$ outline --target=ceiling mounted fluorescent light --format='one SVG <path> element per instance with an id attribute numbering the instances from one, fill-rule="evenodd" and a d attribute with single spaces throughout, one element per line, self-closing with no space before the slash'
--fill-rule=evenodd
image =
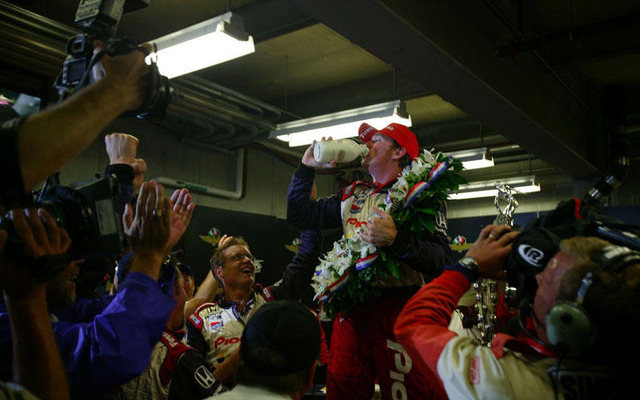
<path id="1" fill-rule="evenodd" d="M 449 195 L 449 199 L 454 200 L 459 200 L 486 197 L 495 197 L 498 192 L 496 187 L 496 183 L 501 184 L 505 184 L 521 193 L 529 193 L 538 192 L 541 190 L 540 185 L 535 183 L 535 176 L 529 176 L 525 177 L 507 179 L 496 181 L 497 180 L 492 180 L 473 182 L 464 185 L 460 185 L 458 193 L 452 193 Z"/>
<path id="2" fill-rule="evenodd" d="M 290 147 L 306 145 L 322 138 L 330 136 L 334 139 L 339 139 L 357 136 L 360 125 L 365 122 L 380 130 L 390 123 L 398 123 L 411 127 L 411 119 L 406 110 L 405 103 L 399 100 L 389 102 L 308 118 L 276 125 L 276 130 L 271 131 L 270 138 L 277 138 L 284 141 L 288 141 Z"/>
<path id="3" fill-rule="evenodd" d="M 224 14 L 151 41 L 158 51 L 148 57 L 157 57 L 158 70 L 162 75 L 172 78 L 250 54 L 256 52 L 252 36 L 244 31 L 242 17 L 228 12 Z"/>
<path id="4" fill-rule="evenodd" d="M 473 149 L 449 153 L 450 156 L 461 161 L 463 164 L 464 168 L 468 170 L 485 168 L 494 166 L 494 162 L 493 157 L 489 156 L 488 148 L 484 147 L 483 148 Z"/>

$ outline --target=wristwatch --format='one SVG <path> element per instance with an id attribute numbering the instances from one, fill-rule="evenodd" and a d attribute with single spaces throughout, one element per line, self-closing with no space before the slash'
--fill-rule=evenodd
<path id="1" fill-rule="evenodd" d="M 479 270 L 478 265 L 474 258 L 470 257 L 465 257 L 460 259 L 457 263 L 451 266 L 444 269 L 455 270 L 464 274 L 468 278 L 470 282 L 474 282 L 478 280 L 479 276 Z"/>

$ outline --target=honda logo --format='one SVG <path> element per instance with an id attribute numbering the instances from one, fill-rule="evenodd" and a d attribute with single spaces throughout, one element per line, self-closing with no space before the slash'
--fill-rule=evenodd
<path id="1" fill-rule="evenodd" d="M 211 373 L 204 365 L 198 367 L 194 373 L 194 378 L 197 383 L 203 388 L 210 388 L 216 381 L 216 380 Z"/>

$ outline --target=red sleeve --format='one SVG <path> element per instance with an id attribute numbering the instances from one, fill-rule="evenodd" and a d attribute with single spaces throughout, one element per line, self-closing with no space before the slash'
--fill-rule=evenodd
<path id="1" fill-rule="evenodd" d="M 412 358 L 422 359 L 433 371 L 437 371 L 437 361 L 444 347 L 456 334 L 448 329 L 452 313 L 457 306 L 458 301 L 470 286 L 469 281 L 462 273 L 446 269 L 441 275 L 426 285 L 408 301 L 395 323 L 394 332 L 399 341 L 409 353 Z"/>

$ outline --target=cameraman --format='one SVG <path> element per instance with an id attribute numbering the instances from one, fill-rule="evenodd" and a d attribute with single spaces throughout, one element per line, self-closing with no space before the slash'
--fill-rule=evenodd
<path id="1" fill-rule="evenodd" d="M 4 153 L 0 159 L 0 168 L 6 176 L 0 184 L 0 198 L 7 207 L 9 203 L 25 201 L 26 193 L 87 147 L 110 122 L 127 110 L 134 110 L 142 104 L 145 96 L 146 82 L 145 75 L 150 71 L 144 60 L 146 52 L 150 50 L 150 45 L 144 44 L 141 48 L 124 55 L 112 56 L 105 55 L 94 68 L 94 75 L 98 81 L 82 89 L 62 102 L 51 107 L 23 118 L 17 118 L 4 122 L 0 129 L 0 148 Z M 103 48 L 103 43 L 95 42 L 96 51 Z"/>
<path id="2" fill-rule="evenodd" d="M 9 377 L 32 393 L 1 383 L 0 392 L 8 398 L 22 398 L 29 399 L 36 395 L 43 399 L 65 399 L 69 397 L 68 385 L 47 313 L 47 306 L 45 290 L 46 284 L 35 280 L 30 270 L 31 264 L 44 261 L 48 256 L 55 256 L 67 252 L 71 242 L 65 230 L 57 226 L 51 216 L 43 209 L 38 210 L 30 209 L 24 211 L 15 209 L 8 214 L 16 234 L 24 244 L 24 257 L 18 261 L 10 261 L 4 252 L 7 248 L 8 235 L 6 230 L 0 230 L 0 287 L 4 295 L 4 306 L 8 312 L 11 325 L 0 328 L 12 330 L 14 356 L 14 366 L 13 377 Z M 8 351 L 3 347 L 2 352 Z"/>
<path id="3" fill-rule="evenodd" d="M 147 366 L 152 349 L 162 334 L 166 321 L 174 306 L 173 296 L 164 293 L 158 283 L 162 263 L 165 259 L 172 232 L 173 205 L 170 199 L 164 199 L 163 187 L 152 181 L 142 184 L 137 201 L 135 219 L 129 205 L 125 214 L 125 229 L 130 238 L 134 252 L 130 274 L 120 291 L 114 297 L 95 299 L 92 310 L 85 308 L 77 320 L 58 320 L 54 317 L 53 327 L 60 352 L 69 379 L 73 398 L 87 398 L 94 397 L 139 375 Z M 71 263 L 62 275 L 47 286 L 50 312 L 55 311 L 54 303 L 59 306 L 73 299 L 75 292 L 73 278 L 75 263 Z M 0 339 L 3 348 L 10 348 L 9 339 L 3 335 Z M 6 323 L 6 313 L 0 313 L 0 326 Z M 11 360 L 2 360 L 1 365 L 11 367 Z"/>
<path id="4" fill-rule="evenodd" d="M 615 342 L 635 346 L 635 327 L 639 326 L 636 306 L 640 300 L 640 254 L 621 247 L 611 246 L 603 240 L 591 237 L 574 237 L 561 242 L 559 250 L 536 277 L 538 286 L 531 311 L 519 310 L 523 328 L 519 338 L 500 333 L 495 336 L 491 347 L 482 346 L 475 338 L 460 337 L 447 329 L 451 314 L 463 294 L 479 276 L 495 279 L 505 278 L 502 264 L 511 251 L 512 242 L 519 232 L 511 232 L 508 226 L 489 225 L 481 231 L 478 239 L 460 262 L 445 269 L 441 275 L 423 288 L 407 303 L 396 323 L 394 331 L 414 360 L 421 360 L 439 376 L 450 398 L 460 399 L 477 398 L 513 399 L 520 398 L 617 398 L 630 393 L 619 386 L 632 381 L 614 378 L 624 364 L 622 349 L 611 349 Z M 560 321 L 554 319 L 555 312 L 569 306 L 581 311 L 591 323 L 581 326 L 578 322 L 582 317 L 562 311 Z M 529 332 L 523 319 L 532 316 L 535 333 Z M 570 331 L 585 332 L 562 337 Z"/>

